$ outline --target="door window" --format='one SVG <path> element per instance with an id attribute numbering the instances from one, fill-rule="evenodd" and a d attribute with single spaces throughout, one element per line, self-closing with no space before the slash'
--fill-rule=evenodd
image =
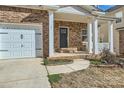
<path id="1" fill-rule="evenodd" d="M 82 31 L 82 42 L 87 42 L 88 41 L 87 36 L 87 31 L 88 30 L 84 29 Z"/>
<path id="2" fill-rule="evenodd" d="M 87 48 L 88 37 L 87 34 L 87 29 L 83 29 L 82 32 L 81 36 L 82 38 L 82 49 L 80 50 L 85 51 L 87 50 Z"/>

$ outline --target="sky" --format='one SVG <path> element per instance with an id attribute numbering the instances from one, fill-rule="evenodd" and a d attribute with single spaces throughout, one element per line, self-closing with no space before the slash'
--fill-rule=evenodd
<path id="1" fill-rule="evenodd" d="M 114 6 L 115 5 L 98 5 L 98 9 L 99 8 L 104 11 Z"/>

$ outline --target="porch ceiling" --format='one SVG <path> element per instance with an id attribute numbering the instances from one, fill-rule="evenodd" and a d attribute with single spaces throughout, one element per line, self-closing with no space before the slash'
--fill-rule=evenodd
<path id="1" fill-rule="evenodd" d="M 106 20 L 98 20 L 98 24 L 102 25 L 103 24 L 107 24 L 109 22 Z"/>

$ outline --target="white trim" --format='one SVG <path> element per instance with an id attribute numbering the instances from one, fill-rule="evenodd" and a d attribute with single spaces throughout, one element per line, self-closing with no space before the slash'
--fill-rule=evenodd
<path id="1" fill-rule="evenodd" d="M 113 43 L 113 25 L 112 21 L 108 21 L 108 30 L 109 42 L 110 52 L 114 53 L 112 52 L 114 52 Z"/>
<path id="2" fill-rule="evenodd" d="M 65 19 L 61 18 L 57 19 L 59 18 L 55 18 L 55 21 L 60 21 L 71 22 L 75 22 L 84 23 L 88 23 L 87 19 L 86 21 L 79 20 L 81 21 L 77 20 Z"/>
<path id="3" fill-rule="evenodd" d="M 93 53 L 93 43 L 92 36 L 93 38 L 92 32 L 93 34 L 92 29 L 92 23 L 91 22 L 87 24 L 89 25 L 87 26 L 88 30 L 88 49 L 89 53 Z"/>
<path id="4" fill-rule="evenodd" d="M 79 9 L 76 9 L 72 6 L 68 6 L 60 8 L 56 11 L 54 12 L 57 13 L 61 13 L 74 14 L 84 16 L 88 15 L 87 14 L 78 10 Z"/>
<path id="5" fill-rule="evenodd" d="M 0 22 L 0 25 L 14 25 L 21 26 L 19 25 L 24 26 L 36 26 L 41 27 L 42 23 L 12 23 L 6 22 L 8 23 L 4 22 Z"/>
<path id="6" fill-rule="evenodd" d="M 34 47 L 35 51 L 34 49 L 34 57 L 36 57 L 36 40 L 35 29 L 33 32 L 34 36 L 33 34 L 35 40 L 34 41 L 34 45 L 35 43 Z"/>
<path id="7" fill-rule="evenodd" d="M 67 26 L 59 26 L 59 34 L 58 32 L 59 36 L 58 34 L 59 38 L 59 42 L 58 40 L 59 44 L 58 42 L 59 46 L 60 49 L 60 28 L 67 28 L 67 33 L 68 31 L 67 35 L 68 33 L 67 37 L 68 35 L 67 40 L 67 47 L 69 47 L 69 27 Z"/>
<path id="8" fill-rule="evenodd" d="M 42 24 L 41 28 L 42 26 L 41 31 L 42 38 L 41 36 L 42 42 L 42 57 L 44 57 L 44 48 L 43 44 L 44 46 L 44 41 L 43 36 L 44 38 L 43 33 L 43 25 Z"/>
<path id="9" fill-rule="evenodd" d="M 96 19 L 94 19 L 93 24 L 93 45 L 94 53 L 97 54 L 99 53 L 98 48 L 98 20 Z"/>
<path id="10" fill-rule="evenodd" d="M 53 11 L 49 11 L 49 56 L 52 56 L 54 53 L 54 12 Z"/>

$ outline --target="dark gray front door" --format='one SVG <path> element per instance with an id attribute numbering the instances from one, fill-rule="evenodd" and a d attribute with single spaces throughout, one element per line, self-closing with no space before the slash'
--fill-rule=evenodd
<path id="1" fill-rule="evenodd" d="M 68 34 L 68 29 L 66 28 L 60 28 L 60 48 L 67 48 L 68 46 L 68 38 L 67 40 Z"/>

